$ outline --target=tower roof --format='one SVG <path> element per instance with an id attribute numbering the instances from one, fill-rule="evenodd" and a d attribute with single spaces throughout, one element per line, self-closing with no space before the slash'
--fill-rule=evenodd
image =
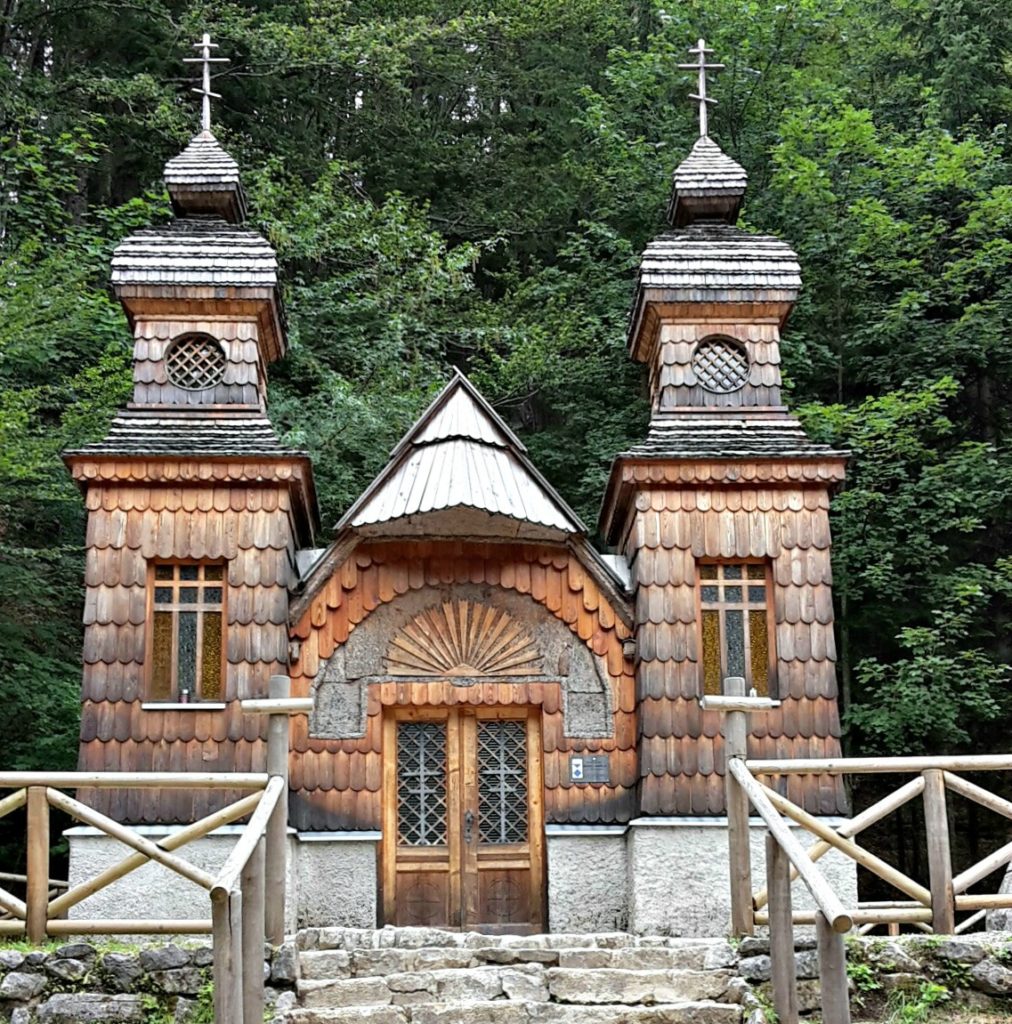
<path id="1" fill-rule="evenodd" d="M 371 535 L 428 533 L 481 535 L 522 538 L 556 537 L 587 532 L 579 518 L 530 462 L 522 443 L 467 378 L 459 371 L 394 449 L 386 467 L 338 523 L 338 529 L 350 528 Z"/>
<path id="2" fill-rule="evenodd" d="M 678 165 L 673 174 L 673 186 L 667 214 L 669 223 L 677 227 L 683 227 L 699 220 L 719 220 L 733 225 L 738 216 L 747 185 L 747 174 L 744 168 L 724 153 L 711 138 L 704 136 L 697 140 L 689 156 Z"/>
<path id="3" fill-rule="evenodd" d="M 216 214 L 232 224 L 242 223 L 246 215 L 246 203 L 240 180 L 238 164 L 230 154 L 222 148 L 209 128 L 195 136 L 182 152 L 168 161 L 164 170 L 164 180 L 177 215 L 198 214 Z"/>

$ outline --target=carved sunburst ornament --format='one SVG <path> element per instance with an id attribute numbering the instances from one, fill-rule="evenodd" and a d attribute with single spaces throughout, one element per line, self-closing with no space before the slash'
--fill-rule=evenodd
<path id="1" fill-rule="evenodd" d="M 420 613 L 393 638 L 387 651 L 387 669 L 392 676 L 474 677 L 539 675 L 543 672 L 541 658 L 529 633 L 505 611 L 464 600 L 434 606 Z"/>

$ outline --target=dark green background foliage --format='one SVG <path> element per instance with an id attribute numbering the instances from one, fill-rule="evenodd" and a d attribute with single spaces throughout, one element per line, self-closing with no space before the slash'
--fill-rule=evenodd
<path id="1" fill-rule="evenodd" d="M 0 765 L 20 769 L 74 766 L 79 669 L 83 518 L 81 501 L 57 456 L 62 447 L 99 436 L 128 389 L 130 338 L 107 283 L 110 249 L 129 229 L 169 215 L 159 172 L 195 130 L 196 104 L 182 57 L 207 28 L 233 62 L 217 79 L 216 130 L 243 167 L 256 225 L 272 239 L 282 259 L 293 351 L 271 374 L 272 414 L 282 432 L 314 453 L 326 524 L 334 523 L 454 365 L 465 368 L 522 434 L 542 470 L 592 523 L 612 455 L 643 434 L 647 417 L 643 371 L 625 358 L 624 330 L 639 249 L 661 228 L 671 171 L 696 137 L 684 48 L 703 33 L 729 67 L 714 84 L 713 135 L 751 174 L 743 225 L 781 234 L 799 250 L 807 284 L 783 345 L 791 398 L 815 435 L 855 450 L 848 486 L 834 502 L 841 672 L 850 749 L 891 752 L 1006 747 L 1011 711 L 1008 678 L 1012 465 L 1006 445 L 1012 395 L 1012 160 L 1004 121 L 1012 105 L 1010 0 L 796 0 L 787 3 L 584 0 L 496 0 L 482 5 L 396 0 L 200 4 L 183 0 L 20 1 L 0 19 L 0 257 Z"/>

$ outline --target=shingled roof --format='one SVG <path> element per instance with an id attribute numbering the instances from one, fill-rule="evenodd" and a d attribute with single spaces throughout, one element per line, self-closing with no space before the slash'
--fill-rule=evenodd
<path id="1" fill-rule="evenodd" d="M 286 446 L 280 442 L 269 419 L 261 414 L 219 412 L 214 415 L 201 415 L 194 408 L 188 407 L 177 412 L 160 411 L 156 414 L 134 410 L 121 411 L 114 419 L 105 437 L 100 441 L 63 453 L 67 456 L 140 455 L 221 457 L 225 456 L 278 457 L 308 457 L 306 452 Z"/>
<path id="2" fill-rule="evenodd" d="M 124 239 L 115 249 L 112 260 L 112 285 L 222 285 L 274 288 L 277 283 L 277 257 L 271 245 L 256 232 L 247 231 L 216 216 L 188 216 L 159 228 L 143 229 Z"/>
<path id="3" fill-rule="evenodd" d="M 583 534 L 587 531 L 579 518 L 529 461 L 524 446 L 464 375 L 458 372 L 393 451 L 389 464 L 338 523 L 338 530 L 348 528 L 373 533 L 387 529 L 410 530 L 419 517 L 457 510 L 465 529 L 496 523 L 514 536 L 533 536 L 546 530 L 560 535 Z"/>
<path id="4" fill-rule="evenodd" d="M 214 213 L 233 223 L 242 223 L 246 214 L 246 203 L 240 180 L 238 163 L 221 147 L 211 131 L 203 131 L 194 137 L 182 152 L 168 161 L 164 170 L 164 180 L 177 214 Z"/>
<path id="5" fill-rule="evenodd" d="M 704 136 L 696 141 L 690 154 L 674 171 L 672 193 L 668 211 L 668 222 L 676 226 L 684 226 L 702 218 L 718 218 L 730 224 L 735 223 L 747 185 L 747 173 L 743 167 L 725 154 L 711 138 Z"/>
<path id="6" fill-rule="evenodd" d="M 745 416 L 717 415 L 676 415 L 656 417 L 651 421 L 647 438 L 624 452 L 620 457 L 659 459 L 762 459 L 766 458 L 817 459 L 848 457 L 848 453 L 811 440 L 798 420 L 793 417 L 782 415 L 765 419 L 753 415 Z"/>

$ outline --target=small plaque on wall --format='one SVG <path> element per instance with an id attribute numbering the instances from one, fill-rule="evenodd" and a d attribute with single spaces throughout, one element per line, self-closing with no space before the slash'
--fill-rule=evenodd
<path id="1" fill-rule="evenodd" d="M 570 781 L 577 784 L 606 783 L 610 782 L 609 763 L 608 755 L 570 755 Z"/>

